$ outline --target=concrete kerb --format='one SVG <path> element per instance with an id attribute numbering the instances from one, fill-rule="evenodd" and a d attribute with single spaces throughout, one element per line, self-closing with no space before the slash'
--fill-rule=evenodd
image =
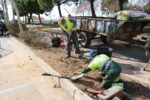
<path id="1" fill-rule="evenodd" d="M 144 80 L 143 82 L 143 78 L 135 77 L 137 76 L 132 76 L 125 74 L 122 73 L 121 75 L 121 79 L 125 81 L 139 83 L 137 84 L 141 84 L 141 85 L 150 89 L 150 83 L 149 85 L 150 82 L 148 80 Z"/>
<path id="2" fill-rule="evenodd" d="M 60 81 L 60 83 L 61 87 L 65 90 L 71 95 L 73 100 L 94 100 L 86 94 L 75 86 L 73 83 L 70 83 L 72 82 L 66 79 L 59 79 L 55 77 L 52 77 L 52 81 L 53 79 L 58 85 Z M 44 61 L 35 55 L 30 49 L 30 48 L 17 41 L 15 38 L 12 38 L 12 39 L 26 48 L 29 48 L 25 50 L 27 51 L 25 52 L 30 52 L 27 54 L 31 54 L 29 55 L 31 59 L 32 57 L 32 60 L 38 64 L 38 66 L 40 66 L 45 72 L 56 75 L 61 75 L 53 69 Z"/>
<path id="3" fill-rule="evenodd" d="M 53 80 L 59 85 L 60 82 L 60 86 L 68 92 L 69 92 L 69 93 L 73 98 L 73 100 L 94 100 L 91 98 L 86 94 L 79 89 L 72 83 L 68 80 L 66 79 L 59 79 L 55 77 L 52 77 Z M 33 59 L 40 67 L 41 64 L 45 66 L 41 66 L 44 71 L 48 73 L 56 75 L 61 75 L 59 73 L 52 69 L 49 65 L 39 58 L 35 58 L 37 59 Z"/>

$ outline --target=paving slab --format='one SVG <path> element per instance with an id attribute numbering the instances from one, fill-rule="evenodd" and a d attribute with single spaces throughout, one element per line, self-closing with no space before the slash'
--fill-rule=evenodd
<path id="1" fill-rule="evenodd" d="M 0 58 L 6 56 L 11 53 L 13 52 L 11 50 L 1 49 L 0 50 Z"/>
<path id="2" fill-rule="evenodd" d="M 21 43 L 17 40 L 12 37 L 5 41 L 11 41 L 11 49 L 13 49 L 12 53 L 4 57 L 0 58 L 0 64 L 1 62 L 0 69 L 0 96 L 1 100 L 93 100 L 83 92 L 76 87 L 68 80 L 60 80 L 61 82 L 61 88 L 55 88 L 54 86 L 58 84 L 58 78 L 50 77 L 44 77 L 41 75 L 45 72 L 58 75 L 60 74 L 58 73 L 54 70 L 46 63 L 41 59 L 34 54 L 30 49 L 30 48 Z"/>
<path id="3" fill-rule="evenodd" d="M 9 45 L 7 43 L 7 49 L 11 47 L 8 46 L 10 45 L 14 52 L 13 52 L 8 55 L 4 57 L 0 58 L 0 100 L 72 100 L 72 97 L 62 88 L 54 88 L 54 85 L 57 84 L 55 81 L 50 78 L 43 77 L 41 74 L 46 71 L 44 71 L 38 64 L 31 59 L 35 59 L 33 58 L 29 58 L 30 54 L 29 54 L 24 51 L 28 49 L 21 46 L 20 45 L 19 41 L 17 42 L 16 43 L 14 38 L 5 38 L 5 43 L 9 41 L 11 41 Z M 4 43 L 2 47 L 4 47 L 6 46 Z M 4 38 L 1 41 L 1 37 L 0 40 L 1 42 Z"/>

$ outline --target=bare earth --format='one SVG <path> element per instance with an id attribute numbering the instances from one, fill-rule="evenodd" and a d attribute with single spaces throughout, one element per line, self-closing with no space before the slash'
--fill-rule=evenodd
<path id="1" fill-rule="evenodd" d="M 87 65 L 83 59 L 79 59 L 74 53 L 73 56 L 71 58 L 67 59 L 64 57 L 66 55 L 62 48 L 56 48 L 44 49 L 36 47 L 36 48 L 33 49 L 36 54 L 43 59 L 56 70 L 61 74 L 65 76 L 71 76 L 75 74 L 76 73 L 80 72 L 83 68 L 84 67 L 88 66 Z M 141 71 L 143 65 L 144 67 L 146 60 L 146 58 L 143 62 L 138 59 L 133 58 L 135 57 L 129 57 L 131 58 L 121 55 L 121 53 L 116 53 L 117 51 L 117 49 L 113 55 L 114 56 L 113 59 L 119 62 L 119 64 L 122 66 L 123 72 L 121 73 L 126 74 L 133 76 L 137 76 L 143 78 L 145 78 L 149 83 L 150 74 L 149 72 L 145 72 Z M 77 87 L 78 87 L 82 90 L 86 92 L 86 88 L 94 88 L 98 83 L 96 80 L 96 79 L 98 76 L 98 71 L 90 71 L 86 76 L 75 83 Z M 129 94 L 136 100 L 149 100 L 150 98 L 147 98 L 141 95 L 137 95 L 133 93 Z M 96 98 L 96 97 L 91 94 L 88 93 L 91 97 Z M 134 50 L 134 53 L 135 53 L 134 47 L 133 49 L 132 47 L 130 52 Z M 63 56 L 63 60 L 60 60 L 62 56 Z M 136 47 L 136 51 L 140 51 L 137 49 Z M 135 55 L 133 54 L 130 56 L 134 56 Z M 137 65 L 139 66 L 134 66 Z M 142 50 L 141 52 L 143 52 Z M 126 51 L 125 53 L 127 53 Z"/>
<path id="2" fill-rule="evenodd" d="M 147 63 L 147 59 L 144 55 L 144 50 L 135 46 L 130 48 L 126 47 L 126 44 L 118 42 L 114 42 L 114 44 L 110 46 L 114 49 L 113 54 L 113 59 L 119 63 L 121 65 L 122 69 L 122 74 L 123 74 L 128 77 L 123 78 L 127 81 L 129 77 L 133 81 L 137 80 L 138 82 L 147 86 L 150 87 L 150 72 L 148 72 L 142 71 L 143 66 Z M 43 46 L 31 46 L 33 51 L 35 52 L 35 54 L 45 61 L 52 67 L 61 74 L 65 76 L 71 76 L 79 72 L 85 67 L 87 67 L 87 63 L 82 59 L 80 59 L 73 53 L 71 58 L 67 59 L 65 58 L 66 52 L 63 52 L 63 48 L 43 48 Z M 0 62 L 2 63 L 10 59 L 14 60 L 8 62 L 15 62 L 15 63 L 19 61 L 19 65 L 21 62 L 21 66 L 23 66 L 27 65 L 29 67 L 22 67 L 18 70 L 18 68 L 14 69 L 7 68 L 11 70 L 14 70 L 14 72 L 9 73 L 9 70 L 8 71 L 8 78 L 5 80 L 0 81 L 0 84 L 2 84 L 2 89 L 5 88 L 5 84 L 3 88 L 3 85 L 7 79 L 8 81 L 9 79 L 9 74 L 14 75 L 11 80 L 7 83 L 9 84 L 13 84 L 12 80 L 15 80 L 15 82 L 19 79 L 21 78 L 21 82 L 27 81 L 26 80 L 30 81 L 30 78 L 24 79 L 19 76 L 22 76 L 26 78 L 28 73 L 33 79 L 35 79 L 41 77 L 41 73 L 45 72 L 38 67 L 37 66 L 39 65 L 33 64 L 31 57 L 30 59 L 30 54 L 27 53 L 25 48 L 18 43 L 13 39 L 9 39 L 9 41 L 12 45 L 13 49 L 17 55 L 13 55 L 11 59 L 10 55 L 9 55 L 2 61 Z M 86 76 L 86 77 L 80 79 L 79 81 L 75 82 L 75 85 L 87 93 L 85 88 L 93 88 L 97 85 L 100 84 L 95 80 L 98 76 L 98 71 L 95 71 L 97 70 L 89 72 Z M 147 98 L 141 94 L 137 94 L 138 90 L 136 90 L 131 86 L 127 88 L 132 91 L 128 93 L 132 96 L 133 100 L 150 100 L 150 95 L 148 95 L 149 98 Z M 4 96 L 5 100 L 10 100 L 5 97 L 12 97 L 19 98 L 23 95 L 22 94 L 15 95 L 17 94 L 13 92 L 15 94 L 8 96 Z M 92 48 L 96 48 L 100 45 L 96 42 L 92 42 Z M 30 93 L 34 90 L 36 97 L 40 96 L 40 93 L 36 93 L 38 90 L 33 88 Z M 28 91 L 26 94 L 26 90 L 23 89 L 24 93 L 23 96 L 25 97 L 28 93 Z M 41 82 L 34 82 L 29 82 L 30 84 L 38 84 Z M 49 100 L 45 95 L 51 95 L 44 92 L 43 97 L 47 98 Z M 14 74 L 17 69 L 20 74 Z M 93 98 L 98 99 L 93 95 L 88 93 Z M 149 94 L 149 92 L 144 91 L 144 94 Z M 6 78 L 5 77 L 3 73 L 2 76 L 4 80 Z M 50 88 L 46 89 L 43 90 L 47 91 L 49 91 Z M 62 91 L 62 95 L 65 95 L 64 94 L 63 90 L 59 90 Z M 44 85 L 41 86 L 48 87 L 48 86 L 44 84 Z M 8 64 L 9 67 L 10 65 L 12 66 L 13 64 Z M 43 78 L 48 80 L 46 81 L 51 81 L 46 78 Z M 21 87 L 23 85 L 24 87 L 24 84 L 21 83 Z M 4 72 L 4 71 L 0 70 L 0 72 Z M 17 75 L 17 79 L 15 79 L 16 75 Z M 43 89 L 43 88 L 40 90 L 38 91 L 42 91 Z M 69 98 L 65 96 L 69 100 L 71 100 Z M 31 97 L 34 96 L 34 95 L 31 95 Z M 63 59 L 61 59 L 62 57 L 63 55 Z M 47 93 L 52 93 L 50 92 L 49 92 Z M 30 64 L 31 61 L 31 66 Z M 53 87 L 53 82 L 52 85 Z"/>

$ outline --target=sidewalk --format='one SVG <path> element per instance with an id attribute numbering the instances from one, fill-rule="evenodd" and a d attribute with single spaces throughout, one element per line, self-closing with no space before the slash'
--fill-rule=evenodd
<path id="1" fill-rule="evenodd" d="M 11 38 L 1 37 L 0 39 L 1 43 L 1 47 L 8 50 L 12 50 L 13 52 L 8 55 L 1 58 L 0 59 L 0 99 L 3 100 L 72 100 L 72 98 L 66 91 L 61 88 L 54 88 L 54 85 L 58 84 L 54 82 L 52 78 L 47 77 L 43 77 L 41 74 L 45 72 L 36 62 L 34 62 L 30 56 L 29 52 L 26 52 L 28 48 L 26 48 L 19 44 L 19 42 L 14 41 L 14 38 L 10 37 Z"/>

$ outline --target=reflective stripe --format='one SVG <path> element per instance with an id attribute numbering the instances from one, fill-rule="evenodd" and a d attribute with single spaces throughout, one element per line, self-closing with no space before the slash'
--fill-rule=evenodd
<path id="1" fill-rule="evenodd" d="M 105 66 L 104 69 L 105 72 L 109 67 L 112 61 L 113 60 L 110 60 L 108 61 L 107 62 L 104 66 Z"/>
<path id="2" fill-rule="evenodd" d="M 73 31 L 76 31 L 77 29 L 76 25 L 75 27 L 74 27 L 72 22 L 67 18 L 64 19 L 67 26 L 66 29 L 63 24 L 60 24 L 61 29 L 68 33 L 70 35 L 72 34 L 69 32 Z"/>
<path id="3" fill-rule="evenodd" d="M 110 66 L 110 65 L 112 62 L 111 58 L 110 60 L 107 61 L 101 69 L 100 67 L 100 71 L 105 72 L 107 71 Z M 119 76 L 112 81 L 114 82 L 118 82 L 120 80 L 120 76 Z"/>
<path id="4" fill-rule="evenodd" d="M 112 83 L 112 86 L 119 86 L 123 88 L 124 87 L 123 83 Z"/>
<path id="5" fill-rule="evenodd" d="M 104 65 L 102 68 L 99 69 L 104 72 L 107 71 L 112 61 L 110 58 Z"/>

